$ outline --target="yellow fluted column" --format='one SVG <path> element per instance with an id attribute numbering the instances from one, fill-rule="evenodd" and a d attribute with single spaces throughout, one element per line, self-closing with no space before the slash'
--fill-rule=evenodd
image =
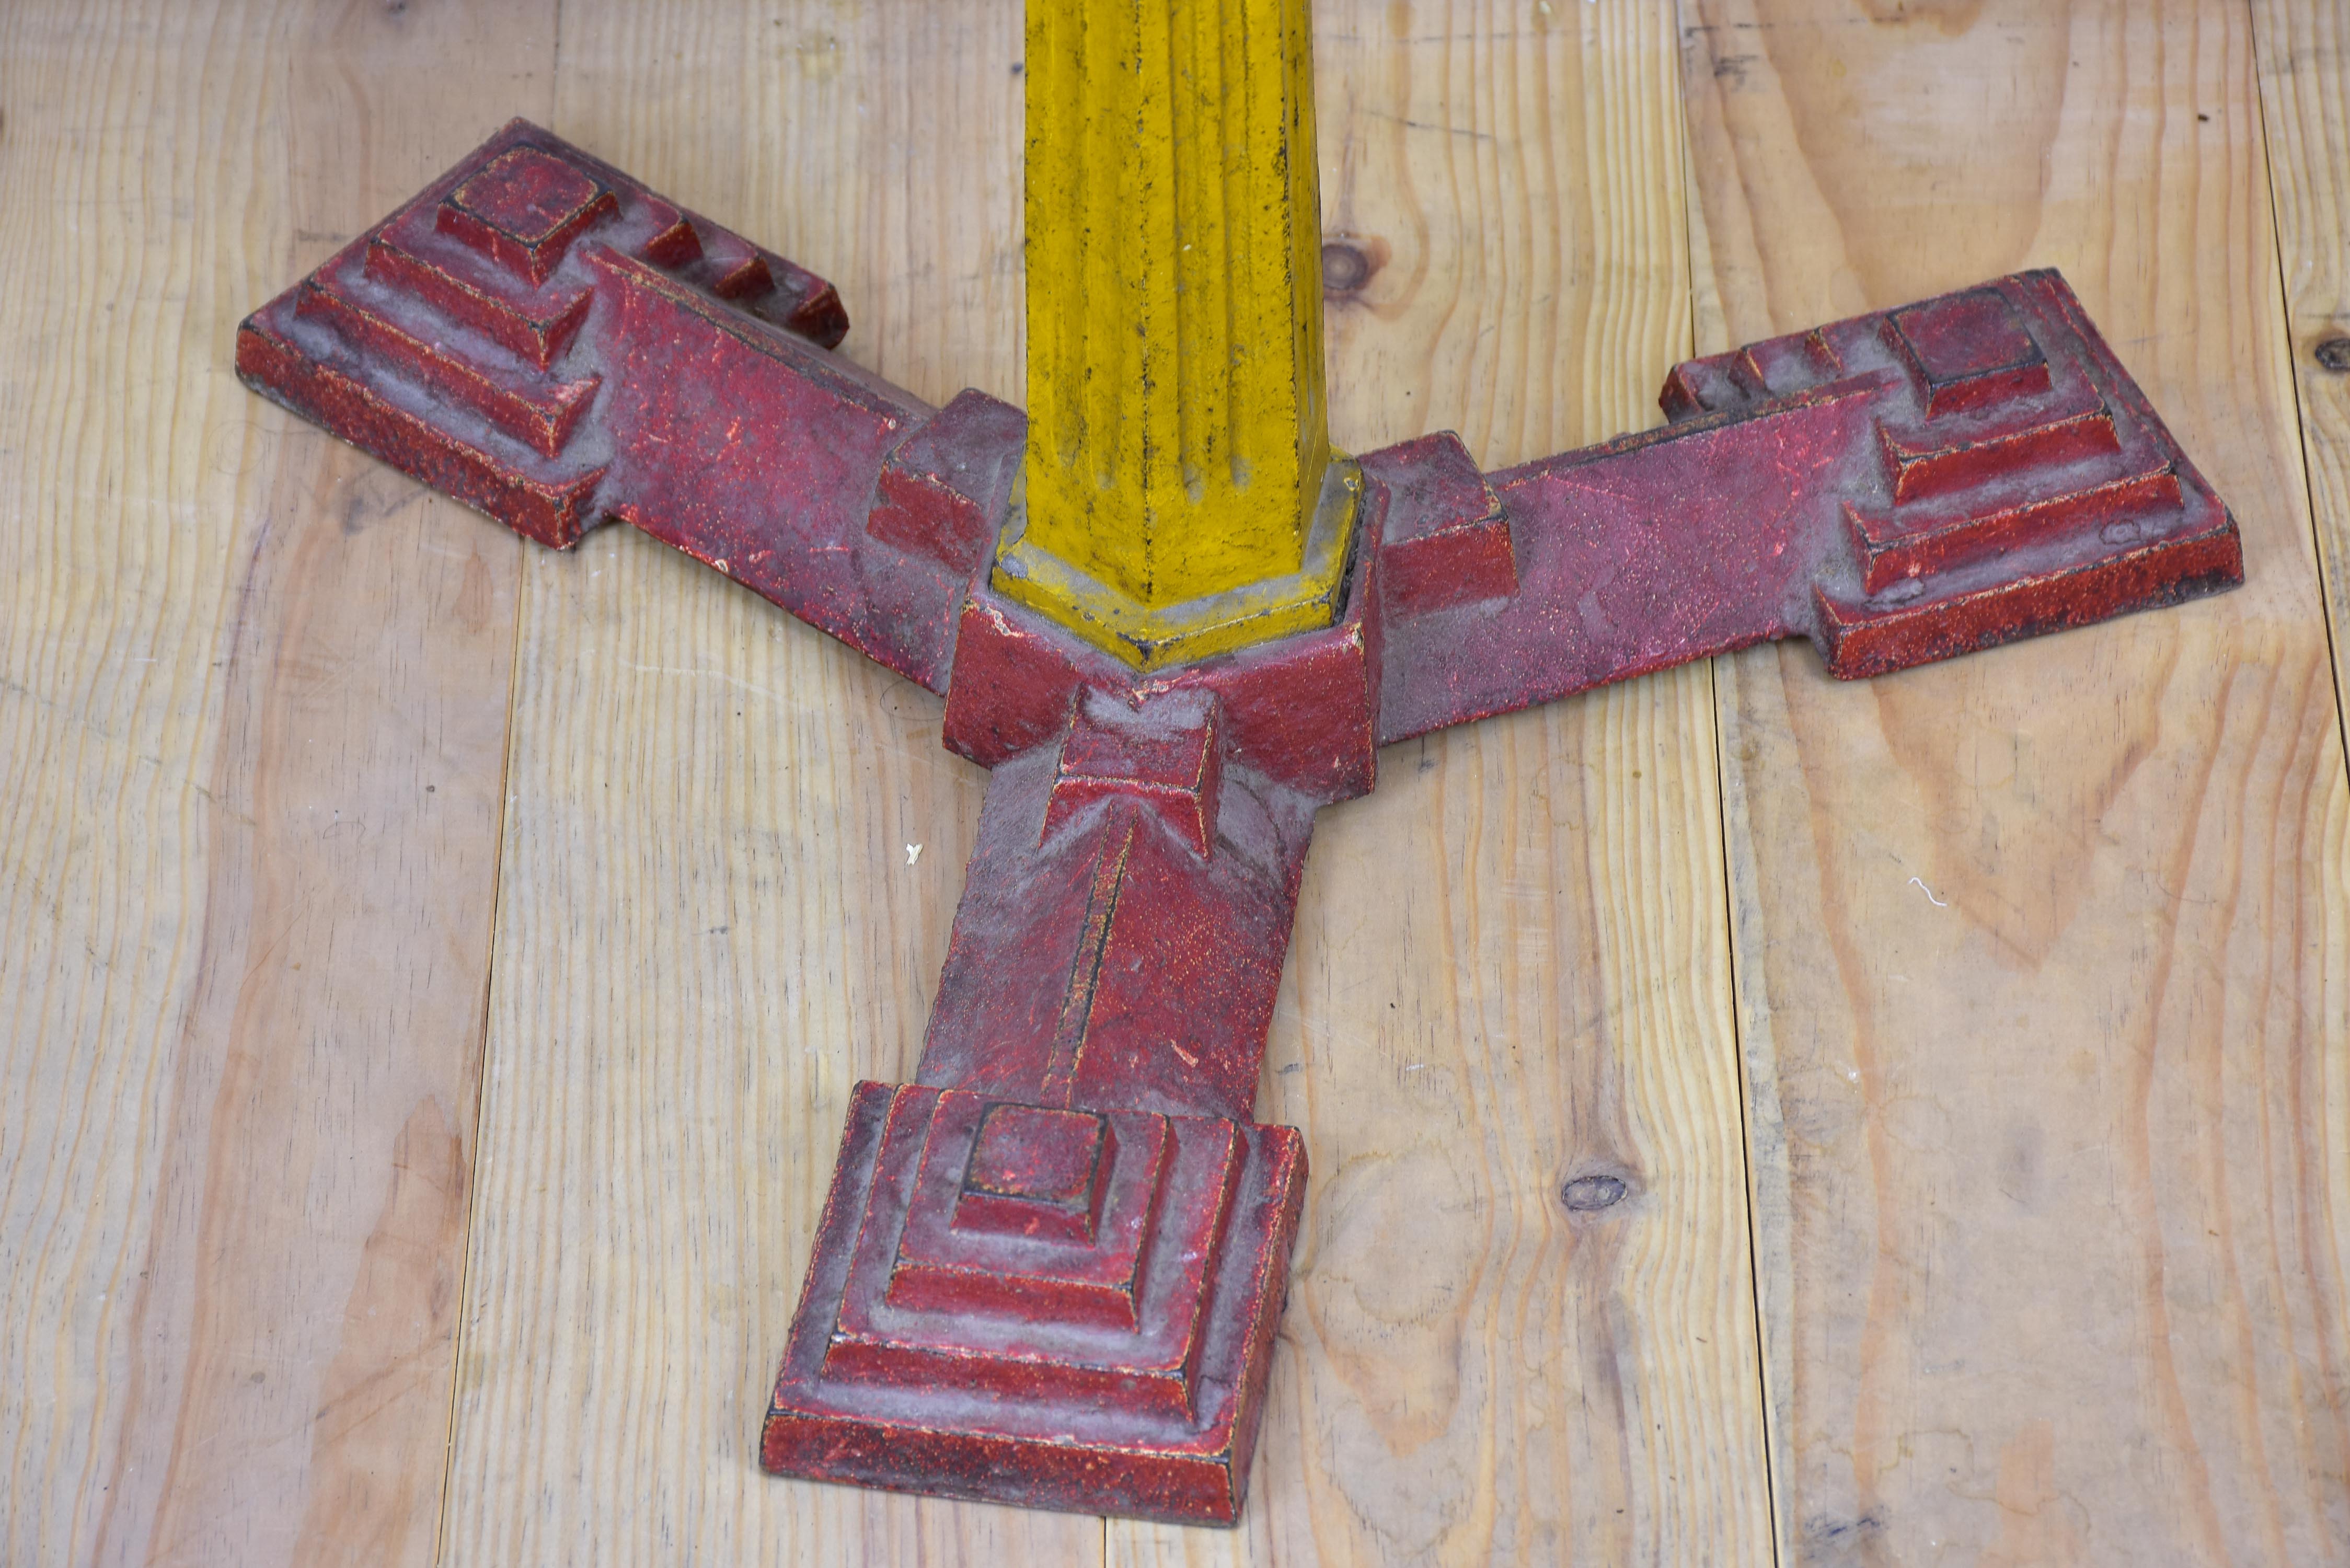
<path id="1" fill-rule="evenodd" d="M 1307 0 L 1029 0 L 1026 14 L 1026 260 L 1030 428 L 1018 502 L 995 571 L 998 588 L 1145 669 L 1177 662 L 1330 621 L 1344 567 L 1359 477 L 1329 451 L 1322 368 L 1319 226 Z"/>

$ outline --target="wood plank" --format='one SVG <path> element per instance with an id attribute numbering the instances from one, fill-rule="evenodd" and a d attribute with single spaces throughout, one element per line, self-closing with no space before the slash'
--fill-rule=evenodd
<path id="1" fill-rule="evenodd" d="M 1758 650 L 1722 664 L 1721 718 L 1742 1042 L 1752 1091 L 1759 1282 L 1785 1562 L 2335 1563 L 2350 1560 L 2350 1172 L 2345 843 L 2350 801 L 2313 559 L 2245 8 L 2189 5 L 1861 5 L 1843 0 L 1693 0 L 1685 8 L 1694 200 L 1704 223 L 1701 347 L 1719 347 L 2033 265 L 2057 265 L 2243 524 L 2250 584 L 2236 595 L 1847 688 L 1826 681 L 1808 649 Z"/>
<path id="2" fill-rule="evenodd" d="M 1306 1130 L 1314 1177 L 1250 1512 L 1234 1536 L 1113 1522 L 1110 1554 L 1118 1563 L 1766 1563 L 1770 1554 L 1709 674 L 1701 667 L 1387 751 L 1378 794 L 1322 815 L 1258 1114 Z M 1659 421 L 1654 400 L 1668 367 L 1690 352 L 1677 53 L 1669 12 L 1644 0 L 1534 6 L 1463 3 L 1316 6 L 1325 230 L 1378 265 L 1361 288 L 1329 304 L 1330 382 L 1337 443 L 1357 452 L 1431 429 L 1456 428 L 1485 465 L 1501 466 Z M 1625 1184 L 1612 1207 L 1569 1212 L 1561 1195 L 1573 1179 Z"/>
<path id="3" fill-rule="evenodd" d="M 452 1565 L 1098 1562 L 1100 1521 L 772 1480 L 756 1469 L 756 1438 L 856 1080 L 910 1078 L 976 820 L 984 774 L 940 748 L 941 702 L 636 533 L 614 530 L 527 564 L 474 1237 L 443 1559 Z M 851 313 L 850 356 L 936 401 L 967 383 L 1019 397 L 1019 7 L 978 0 L 907 10 L 802 2 L 777 5 L 658 4 L 567 10 L 554 128 L 668 194 L 832 277 Z"/>
<path id="4" fill-rule="evenodd" d="M 2350 16 L 2326 0 L 2254 0 L 2252 26 L 2270 187 L 2284 294 L 2286 333 L 2297 395 L 2301 443 L 2334 658 L 2334 696 L 2339 709 L 2350 659 L 2341 639 L 2350 608 Z M 2350 1074 L 2330 1075 L 2320 1124 L 2340 1133 L 2350 1122 Z M 2349 1004 L 2337 1000 L 2345 984 L 2338 965 L 2328 962 L 2319 976 L 2326 1001 L 2319 1018 L 2337 1025 Z M 2335 1469 L 2332 1521 L 2337 1542 L 2350 1535 L 2350 1478 Z M 2350 1231 L 2350 1206 L 2339 1203 L 2337 1189 L 2330 1256 L 2338 1269 Z M 2339 1322 L 2328 1324 L 2334 1366 L 2341 1366 L 2345 1336 Z M 2340 1409 L 2342 1380 L 2337 1375 L 2332 1389 Z"/>
<path id="5" fill-rule="evenodd" d="M 2253 34 L 2303 455 L 2334 653 L 2337 696 L 2350 670 L 2350 650 L 2342 646 L 2343 628 L 2350 622 L 2350 15 L 2323 0 L 2253 0 Z"/>
<path id="6" fill-rule="evenodd" d="M 480 99 L 543 104 L 553 46 L 549 5 L 468 16 L 367 7 L 40 4 L 0 22 L 0 1263 L 8 1469 L 0 1485 L 0 1557 L 11 1563 L 427 1563 L 439 1511 L 494 882 L 518 559 L 515 545 L 244 391 L 230 369 L 236 320 L 464 150 L 452 130 Z"/>

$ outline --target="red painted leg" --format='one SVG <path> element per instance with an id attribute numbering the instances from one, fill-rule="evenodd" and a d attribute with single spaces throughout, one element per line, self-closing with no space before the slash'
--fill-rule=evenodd
<path id="1" fill-rule="evenodd" d="M 938 411 L 827 351 L 848 328 L 831 285 L 659 196 L 546 131 L 518 120 L 240 327 L 236 365 L 246 384 L 543 545 L 568 548 L 588 526 L 623 520 L 689 553 L 907 677 L 943 691 L 964 585 L 990 550 L 1025 426 L 1018 410 L 972 391 Z"/>
<path id="2" fill-rule="evenodd" d="M 1514 556 L 1514 586 L 1498 572 L 1430 571 L 1453 602 L 1388 601 L 1378 737 L 1384 742 L 1775 638 L 1809 636 L 1838 678 L 1867 677 L 2210 592 L 2241 582 L 2241 550 L 2233 521 L 2120 367 L 2057 274 L 2042 271 L 1679 366 L 1659 398 L 1670 424 L 1491 476 Z M 1465 470 L 1465 454 L 1439 452 L 1434 437 L 1401 449 Z"/>
<path id="3" fill-rule="evenodd" d="M 1311 823 L 1313 802 L 1225 759 L 1212 699 L 1180 691 L 1129 709 L 1097 695 L 1082 699 L 1066 733 L 994 770 L 917 1085 L 860 1085 L 762 1447 L 766 1467 L 792 1474 L 1065 1508 L 1228 1524 L 1241 1505 L 1304 1188 L 1305 1156 L 1298 1133 L 1249 1121 Z"/>

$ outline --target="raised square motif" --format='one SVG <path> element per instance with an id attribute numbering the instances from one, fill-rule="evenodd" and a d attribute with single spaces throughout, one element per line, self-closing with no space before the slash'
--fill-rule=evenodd
<path id="1" fill-rule="evenodd" d="M 983 1116 L 955 1209 L 955 1228 L 1090 1244 L 1093 1241 L 1117 1147 L 1107 1118 L 1097 1114 L 1002 1103 L 989 1107 Z"/>
<path id="2" fill-rule="evenodd" d="M 1201 856 L 1211 852 L 1221 783 L 1221 753 L 1213 704 L 1204 692 L 1163 693 L 1135 712 L 1112 699 L 1089 691 L 1081 698 L 1078 712 L 1063 746 L 1043 828 L 1047 836 L 1086 805 L 1114 797 L 1128 797 L 1142 804 Z"/>
<path id="3" fill-rule="evenodd" d="M 943 1098 L 935 1114 L 884 1296 L 891 1307 L 936 1311 L 995 1311 L 1130 1331 L 1138 1327 L 1170 1158 L 1169 1118 L 1150 1112 L 1073 1113 L 1001 1104 L 983 1106 L 976 1095 Z M 1018 1210 L 1034 1204 L 973 1187 L 971 1166 L 978 1163 L 970 1125 L 980 1119 L 980 1139 L 1009 1112 L 1093 1123 L 1098 1127 L 1097 1161 L 1074 1201 L 1058 1209 L 1066 1218 L 1060 1226 L 1029 1228 Z"/>
<path id="4" fill-rule="evenodd" d="M 1923 377 L 1929 417 L 1970 410 L 2006 400 L 2048 391 L 2052 379 L 2043 355 L 2012 306 L 1995 289 L 1981 288 L 1939 297 L 1893 313 L 1891 319 L 1908 355 Z"/>
<path id="5" fill-rule="evenodd" d="M 617 200 L 608 189 L 576 165 L 528 145 L 511 148 L 451 192 L 437 212 L 437 227 L 488 256 L 534 287 L 545 282 L 561 260 L 571 241 L 592 223 L 617 212 Z"/>
<path id="6" fill-rule="evenodd" d="M 1226 1216 L 1240 1152 L 1230 1123 L 1119 1112 L 1105 1119 L 1125 1147 L 1111 1178 L 1100 1237 L 1076 1241 L 962 1228 L 954 1220 L 980 1124 L 998 1106 L 970 1092 L 941 1093 L 922 1124 L 894 1120 L 882 1159 L 917 1167 L 901 1226 L 893 1236 L 868 1221 L 853 1261 L 826 1370 L 835 1376 L 896 1381 L 945 1376 L 970 1387 L 1047 1388 L 1078 1398 L 1115 1388 L 1173 1417 L 1190 1413 L 1205 1274 L 1198 1262 L 1211 1253 Z"/>

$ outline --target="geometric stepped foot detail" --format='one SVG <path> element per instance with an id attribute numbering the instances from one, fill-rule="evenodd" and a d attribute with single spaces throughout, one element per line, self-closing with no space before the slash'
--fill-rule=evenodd
<path id="1" fill-rule="evenodd" d="M 858 1086 L 803 1296 L 763 1434 L 762 1462 L 769 1470 L 831 1480 L 1071 1511 L 1230 1524 L 1241 1509 L 1305 1186 L 1304 1141 L 1294 1129 L 1142 1111 L 1099 1114 L 1014 1106 L 967 1092 L 866 1083 Z M 1023 1189 L 1022 1165 L 1045 1171 Z"/>

